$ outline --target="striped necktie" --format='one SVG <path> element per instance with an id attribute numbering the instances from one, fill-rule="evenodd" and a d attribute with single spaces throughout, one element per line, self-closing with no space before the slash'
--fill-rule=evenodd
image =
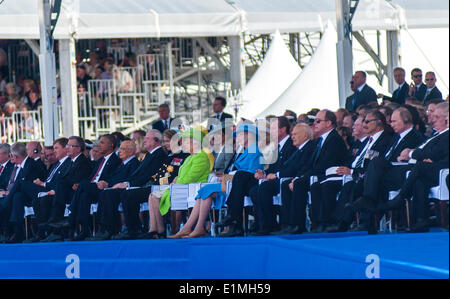
<path id="1" fill-rule="evenodd" d="M 373 140 L 373 137 L 370 137 L 369 141 L 366 148 L 363 153 L 362 152 L 356 164 L 355 169 L 360 168 L 363 164 L 365 157 L 366 153 L 368 150 Z"/>

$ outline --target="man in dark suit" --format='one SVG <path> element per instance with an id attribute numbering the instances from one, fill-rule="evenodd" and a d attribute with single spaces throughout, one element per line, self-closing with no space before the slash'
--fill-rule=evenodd
<path id="1" fill-rule="evenodd" d="M 170 109 L 168 104 L 161 104 L 158 109 L 159 117 L 160 115 L 160 120 L 152 124 L 152 128 L 157 130 L 161 132 L 161 134 L 166 130 L 171 128 L 171 124 L 174 118 L 170 118 Z"/>
<path id="2" fill-rule="evenodd" d="M 76 191 L 74 189 L 82 180 L 87 178 L 92 168 L 91 162 L 82 154 L 85 149 L 85 142 L 81 137 L 73 136 L 68 139 L 66 146 L 69 166 L 67 170 L 61 174 L 56 182 L 49 184 L 48 188 L 47 196 L 37 197 L 32 202 L 38 226 L 38 231 L 36 235 L 27 242 L 38 242 L 42 240 L 46 242 L 62 241 L 62 236 L 54 232 L 44 239 L 45 235 L 45 231 L 52 231 L 51 226 L 63 219 L 66 206 L 71 200 Z"/>
<path id="3" fill-rule="evenodd" d="M 8 185 L 9 180 L 12 172 L 14 168 L 14 164 L 10 161 L 11 147 L 10 145 L 6 143 L 2 143 L 1 145 L 0 143 L 0 190 L 6 190 Z"/>
<path id="4" fill-rule="evenodd" d="M 336 130 L 336 117 L 334 113 L 328 110 L 321 110 L 316 116 L 313 128 L 314 134 L 317 138 L 314 153 L 312 159 L 312 167 L 293 180 L 289 185 L 282 189 L 282 202 L 287 202 L 292 201 L 289 213 L 289 224 L 295 227 L 295 232 L 298 233 L 305 231 L 306 217 L 306 207 L 308 200 L 308 192 L 314 188 L 317 182 L 310 186 L 310 177 L 317 176 L 320 182 L 325 176 L 328 168 L 344 164 L 347 159 L 347 149 L 343 140 Z M 320 207 L 320 200 L 314 200 L 312 203 L 312 212 L 311 217 L 312 225 L 312 229 L 317 228 L 318 226 Z"/>
<path id="5" fill-rule="evenodd" d="M 81 225 L 82 229 L 80 233 L 72 240 L 77 241 L 81 241 L 90 236 L 89 223 L 90 210 L 91 204 L 98 202 L 98 197 L 102 190 L 100 188 L 100 181 L 109 180 L 121 163 L 120 158 L 115 154 L 114 150 L 116 146 L 116 140 L 114 136 L 110 135 L 105 135 L 99 138 L 99 144 L 103 158 L 99 160 L 93 168 L 92 172 L 87 179 L 83 180 L 79 185 L 71 202 L 69 209 L 71 213 L 69 216 L 69 224 L 73 230 L 75 229 L 77 223 Z"/>
<path id="6" fill-rule="evenodd" d="M 43 169 L 47 174 L 48 172 L 47 168 L 41 158 L 41 154 L 42 148 L 41 144 L 38 142 L 28 142 L 26 146 L 27 150 L 27 154 L 28 156 L 36 161 L 38 166 Z"/>
<path id="7" fill-rule="evenodd" d="M 292 138 L 295 151 L 291 154 L 289 158 L 284 160 L 283 164 L 276 169 L 272 167 L 272 172 L 266 171 L 265 181 L 250 190 L 251 199 L 254 204 L 259 225 L 259 229 L 254 235 L 266 235 L 272 232 L 276 228 L 276 224 L 273 206 L 273 196 L 277 195 L 280 191 L 280 185 L 281 179 L 294 177 L 300 173 L 304 173 L 310 169 L 312 165 L 312 159 L 315 148 L 313 140 L 313 132 L 309 125 L 305 124 L 297 124 L 292 131 Z M 289 226 L 287 215 L 290 207 L 289 202 L 283 202 L 280 223 L 285 230 L 276 233 L 291 233 L 293 227 Z M 283 183 L 291 183 L 288 180 Z"/>
<path id="8" fill-rule="evenodd" d="M 409 88 L 408 84 L 407 84 L 405 79 L 406 77 L 406 73 L 404 69 L 399 67 L 398 67 L 394 69 L 394 79 L 396 83 L 397 83 L 399 87 L 395 90 L 392 96 L 393 97 L 386 96 L 382 94 L 379 94 L 378 97 L 383 99 L 383 101 L 395 102 L 396 103 L 401 105 L 405 103 L 406 98 L 408 98 Z"/>
<path id="9" fill-rule="evenodd" d="M 215 114 L 215 115 L 210 118 L 207 125 L 208 131 L 210 131 L 214 128 L 212 127 L 219 126 L 221 122 L 222 124 L 227 119 L 233 120 L 233 116 L 222 111 L 226 108 L 227 102 L 225 98 L 219 96 L 217 97 L 216 97 L 213 103 L 213 110 Z"/>
<path id="10" fill-rule="evenodd" d="M 275 121 L 271 121 L 270 126 L 270 136 L 277 136 L 278 146 L 278 153 L 277 151 L 276 161 L 265 161 L 270 165 L 266 171 L 258 170 L 255 175 L 255 179 L 258 180 L 264 179 L 268 176 L 270 180 L 261 184 L 261 186 L 258 185 L 249 190 L 249 194 L 252 195 L 257 200 L 253 202 L 255 210 L 260 210 L 260 213 L 256 213 L 259 217 L 262 213 L 261 209 L 263 208 L 258 200 L 258 197 L 254 195 L 257 194 L 260 187 L 264 189 L 266 185 L 270 184 L 273 188 L 273 182 L 269 182 L 273 179 L 273 175 L 281 171 L 285 165 L 285 164 L 296 150 L 296 146 L 293 145 L 293 141 L 289 135 L 291 126 L 289 120 L 284 116 L 280 116 Z M 257 216 L 257 223 L 260 225 L 258 234 L 265 234 L 269 233 L 271 228 L 275 228 L 267 226 L 263 229 Z M 278 191 L 279 189 L 279 181 L 278 183 Z M 268 203 L 265 203 L 267 208 Z M 268 209 L 271 209 L 271 204 Z"/>
<path id="11" fill-rule="evenodd" d="M 411 83 L 408 95 L 415 98 L 423 103 L 424 103 L 424 100 L 427 89 L 426 85 L 423 82 L 423 75 L 422 70 L 418 68 L 414 68 L 411 72 L 411 78 L 413 81 L 413 83 Z"/>
<path id="12" fill-rule="evenodd" d="M 429 189 L 434 186 L 438 185 L 439 169 L 448 168 L 449 148 L 449 124 L 448 119 L 449 105 L 447 101 L 437 105 L 432 117 L 433 126 L 437 133 L 420 146 L 413 150 L 408 148 L 403 151 L 398 159 L 400 161 L 404 161 L 411 159 L 418 162 L 415 166 L 403 167 L 395 167 L 384 174 L 382 189 L 384 193 L 401 188 L 400 194 L 393 200 L 386 205 L 390 209 L 395 209 L 401 207 L 405 199 L 412 193 L 413 197 L 413 216 L 416 222 L 411 231 L 416 232 L 424 232 L 428 231 L 427 207 Z M 405 175 L 407 170 L 412 170 L 411 174 L 403 185 Z"/>
<path id="13" fill-rule="evenodd" d="M 38 208 L 34 212 L 38 223 L 42 223 L 42 212 L 46 213 L 48 220 L 48 210 L 42 209 L 34 204 L 38 199 L 43 199 L 47 196 L 49 191 L 54 190 L 62 178 L 62 177 L 66 175 L 71 166 L 71 161 L 67 154 L 67 149 L 66 147 L 68 140 L 67 138 L 58 138 L 53 144 L 55 155 L 58 162 L 53 165 L 50 170 L 45 181 L 41 181 L 39 178 L 33 181 L 23 181 L 17 190 L 13 200 L 13 210 L 11 218 L 11 221 L 18 225 L 22 226 L 24 206 L 33 206 Z M 44 192 L 47 195 L 42 196 Z"/>
<path id="14" fill-rule="evenodd" d="M 1 191 L 0 195 L 7 196 L 0 201 L 0 221 L 4 228 L 4 232 L 8 230 L 8 222 L 12 220 L 14 228 L 14 234 L 9 239 L 3 240 L 9 243 L 15 243 L 22 242 L 24 238 L 24 231 L 22 225 L 24 210 L 18 211 L 13 211 L 13 203 L 15 200 L 15 195 L 19 193 L 21 185 L 24 181 L 32 182 L 38 178 L 44 180 L 46 174 L 42 170 L 35 161 L 27 156 L 26 145 L 23 143 L 14 143 L 11 149 L 12 155 L 11 160 L 15 165 L 14 169 L 11 174 L 7 189 L 6 191 Z M 21 218 L 20 225 L 17 221 L 16 214 L 21 213 Z"/>
<path id="15" fill-rule="evenodd" d="M 436 76 L 434 72 L 427 72 L 425 78 L 425 82 L 427 89 L 424 98 L 423 103 L 425 103 L 428 101 L 435 99 L 442 99 L 442 94 L 439 90 L 436 85 L 437 79 L 436 81 Z"/>
<path id="16" fill-rule="evenodd" d="M 313 210 L 311 220 L 320 223 L 314 232 L 322 232 L 333 222 L 332 215 L 333 211 L 339 206 L 336 202 L 336 196 L 342 187 L 342 183 L 341 176 L 351 174 L 354 178 L 359 179 L 364 176 L 365 171 L 370 160 L 379 155 L 383 155 L 387 149 L 391 139 L 391 135 L 385 130 L 386 122 L 384 115 L 375 110 L 366 115 L 363 126 L 363 130 L 369 137 L 364 147 L 357 154 L 350 165 L 340 164 L 337 169 L 321 179 L 319 177 L 319 183 L 311 186 L 311 199 Z M 345 197 L 343 200 L 347 200 Z"/>
<path id="17" fill-rule="evenodd" d="M 356 111 L 357 108 L 362 105 L 366 105 L 372 102 L 377 102 L 377 95 L 375 91 L 370 87 L 366 84 L 367 74 L 362 71 L 357 71 L 352 78 L 352 80 L 355 90 L 354 94 L 351 97 L 347 98 L 346 106 L 345 108 L 350 111 Z"/>
<path id="18" fill-rule="evenodd" d="M 103 190 L 100 194 L 99 199 L 99 203 L 97 212 L 100 216 L 100 231 L 94 237 L 86 239 L 92 241 L 97 240 L 106 240 L 115 234 L 115 230 L 117 227 L 117 219 L 119 216 L 118 208 L 120 201 L 120 193 L 123 189 L 111 189 L 115 185 L 125 181 L 134 173 L 139 166 L 139 160 L 135 157 L 136 149 L 136 144 L 132 141 L 125 141 L 120 145 L 119 152 L 119 156 L 122 161 L 121 165 L 115 172 L 109 180 L 105 181 L 99 181 L 99 189 Z M 116 203 L 109 202 L 118 197 L 119 199 L 114 202 Z M 118 193 L 119 196 L 113 196 L 113 192 Z"/>
<path id="19" fill-rule="evenodd" d="M 391 137 L 386 137 L 387 142 L 382 142 L 382 139 L 373 146 L 373 150 L 378 151 L 380 154 L 371 161 L 367 161 L 364 168 L 360 171 L 354 169 L 353 173 L 344 169 L 338 169 L 338 173 L 347 174 L 352 174 L 353 181 L 347 183 L 343 186 L 331 186 L 331 184 L 324 184 L 323 197 L 331 193 L 330 189 L 339 188 L 344 190 L 339 198 L 335 212 L 333 216 L 335 221 L 343 221 L 339 227 L 329 227 L 326 231 L 346 231 L 352 220 L 354 213 L 353 207 L 344 207 L 347 203 L 361 195 L 378 199 L 378 190 L 380 178 L 377 179 L 374 172 L 381 172 L 385 169 L 391 167 L 391 163 L 396 161 L 402 150 L 409 146 L 415 147 L 422 142 L 423 138 L 421 134 L 413 127 L 413 119 L 411 114 L 408 109 L 402 107 L 394 111 L 391 121 L 392 126 L 396 134 Z M 369 229 L 370 214 L 362 214 L 361 219 L 362 225 L 357 229 Z"/>
<path id="20" fill-rule="evenodd" d="M 159 185 L 159 181 L 156 177 L 156 175 L 168 158 L 162 147 L 162 135 L 156 130 L 150 130 L 147 134 L 144 140 L 144 145 L 148 152 L 145 158 L 140 164 L 138 168 L 125 180 L 113 186 L 114 192 L 109 192 L 105 194 L 108 198 L 105 202 L 109 205 L 113 205 L 112 208 L 105 205 L 105 209 L 112 210 L 118 206 L 121 201 L 126 223 L 127 230 L 113 237 L 115 240 L 133 239 L 137 237 L 139 233 L 140 223 L 139 216 L 140 204 L 148 201 L 152 185 Z M 109 227 L 113 227 L 112 217 L 109 217 L 110 221 L 105 223 Z M 133 188 L 138 186 L 138 189 L 127 190 L 127 188 Z M 113 234 L 113 231 L 108 232 Z"/>

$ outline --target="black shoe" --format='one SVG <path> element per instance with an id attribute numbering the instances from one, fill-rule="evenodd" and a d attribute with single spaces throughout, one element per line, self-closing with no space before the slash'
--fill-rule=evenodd
<path id="1" fill-rule="evenodd" d="M 156 239 L 156 235 L 159 234 L 155 231 L 151 232 L 148 232 L 140 234 L 137 237 L 137 239 Z"/>
<path id="2" fill-rule="evenodd" d="M 60 242 L 64 241 L 63 237 L 61 235 L 54 233 L 51 234 L 46 238 L 40 241 L 43 242 Z"/>
<path id="3" fill-rule="evenodd" d="M 225 233 L 220 234 L 221 237 L 231 237 L 244 236 L 244 232 L 243 229 L 236 224 L 233 225 L 229 227 L 231 228 Z"/>
<path id="4" fill-rule="evenodd" d="M 90 233 L 86 231 L 81 231 L 77 236 L 73 238 L 73 241 L 84 241 L 86 239 L 91 237 Z"/>
<path id="5" fill-rule="evenodd" d="M 265 236 L 270 235 L 273 230 L 271 229 L 259 229 L 261 230 L 257 230 L 257 231 L 252 233 L 251 235 L 254 236 Z"/>
<path id="6" fill-rule="evenodd" d="M 70 226 L 70 224 L 68 220 L 62 220 L 62 221 L 51 223 L 48 224 L 48 226 L 54 229 L 69 228 Z"/>
<path id="7" fill-rule="evenodd" d="M 111 239 L 111 235 L 108 231 L 102 233 L 98 233 L 94 236 L 89 238 L 84 239 L 87 241 L 102 241 L 109 240 Z"/>
<path id="8" fill-rule="evenodd" d="M 332 233 L 343 232 L 347 232 L 349 228 L 350 225 L 344 222 L 340 222 L 339 225 L 334 225 L 328 226 L 325 230 L 325 232 Z"/>
<path id="9" fill-rule="evenodd" d="M 289 234 L 289 233 L 294 227 L 290 225 L 288 225 L 288 226 L 282 229 L 275 231 L 271 232 L 270 235 L 284 235 Z"/>
<path id="10" fill-rule="evenodd" d="M 295 234 L 301 234 L 306 231 L 302 228 L 304 227 L 298 226 L 291 226 L 291 227 L 287 232 L 287 233 L 292 235 Z"/>
<path id="11" fill-rule="evenodd" d="M 388 210 L 393 210 L 398 209 L 402 207 L 405 200 L 402 198 L 398 196 L 392 200 L 386 203 L 386 206 Z"/>
<path id="12" fill-rule="evenodd" d="M 22 243 L 35 243 L 40 242 L 45 238 L 43 237 L 38 235 L 30 239 L 22 241 L 24 242 Z"/>
<path id="13" fill-rule="evenodd" d="M 411 227 L 410 232 L 413 233 L 422 233 L 429 232 L 429 226 L 427 221 L 422 219 L 418 219 L 417 223 L 413 226 Z"/>
<path id="14" fill-rule="evenodd" d="M 130 232 L 126 230 L 126 231 L 120 233 L 116 235 L 111 238 L 113 240 L 129 240 L 136 239 L 138 234 Z"/>
<path id="15" fill-rule="evenodd" d="M 312 229 L 311 233 L 321 233 L 325 232 L 325 228 L 326 228 L 323 224 L 319 224 L 319 226 L 317 226 L 313 231 Z"/>
<path id="16" fill-rule="evenodd" d="M 220 228 L 221 227 L 225 227 L 231 225 L 235 223 L 235 220 L 229 216 L 226 217 L 220 222 L 216 224 L 216 227 Z"/>
<path id="17" fill-rule="evenodd" d="M 375 211 L 376 209 L 375 203 L 370 198 L 366 197 L 360 197 L 354 202 L 350 204 L 352 206 L 362 211 L 371 212 Z"/>
<path id="18" fill-rule="evenodd" d="M 13 236 L 4 242 L 7 244 L 22 243 L 23 243 L 24 239 L 26 239 L 22 236 L 24 235 L 18 234 L 13 234 Z"/>

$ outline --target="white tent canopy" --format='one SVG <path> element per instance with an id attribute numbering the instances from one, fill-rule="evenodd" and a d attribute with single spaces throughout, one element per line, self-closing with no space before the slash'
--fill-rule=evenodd
<path id="1" fill-rule="evenodd" d="M 171 37 L 234 36 L 243 32 L 271 34 L 278 29 L 283 33 L 290 32 L 304 32 L 321 31 L 328 20 L 335 24 L 336 15 L 335 0 L 220 0 L 63 0 L 60 18 L 56 27 L 55 34 L 56 39 L 67 38 L 73 35 L 78 39 L 110 38 Z M 391 2 L 384 0 L 361 0 L 353 21 L 353 30 L 395 30 L 402 26 L 413 28 L 448 27 L 449 21 L 448 1 L 436 0 L 429 0 L 425 2 L 421 0 L 395 0 Z M 39 33 L 37 0 L 5 0 L 0 6 L 0 39 L 39 39 Z"/>
<path id="2" fill-rule="evenodd" d="M 300 74 L 301 70 L 298 64 L 292 56 L 289 50 L 285 44 L 282 37 L 277 30 L 273 39 L 269 49 L 263 62 L 241 93 L 241 97 L 243 105 L 239 110 L 239 116 L 251 119 L 270 106 L 290 85 L 295 79 Z"/>
<path id="3" fill-rule="evenodd" d="M 268 115 L 283 115 L 286 109 L 294 111 L 298 113 L 305 113 L 314 108 L 336 110 L 339 108 L 339 101 L 337 63 L 336 52 L 337 34 L 335 29 L 331 23 L 329 23 L 326 30 L 316 51 L 308 64 L 299 76 L 281 96 L 265 110 L 258 114 L 256 118 L 263 118 Z"/>

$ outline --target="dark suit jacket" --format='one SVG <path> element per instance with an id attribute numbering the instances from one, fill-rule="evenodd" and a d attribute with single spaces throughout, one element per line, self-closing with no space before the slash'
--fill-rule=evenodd
<path id="1" fill-rule="evenodd" d="M 49 169 L 48 171 L 46 166 L 40 158 L 37 160 L 34 161 L 38 164 L 36 165 L 41 168 L 45 173 L 45 177 L 46 177 L 50 174 L 50 170 Z"/>
<path id="2" fill-rule="evenodd" d="M 106 163 L 106 164 L 100 176 L 99 181 L 103 180 L 106 181 L 111 178 L 114 173 L 121 163 L 122 162 L 118 156 L 114 153 L 112 153 L 112 154 Z M 88 177 L 88 178 L 90 182 L 96 173 L 100 165 L 101 165 L 102 159 L 99 159 L 94 166 L 91 173 Z"/>
<path id="3" fill-rule="evenodd" d="M 424 140 L 424 138 L 422 134 L 414 128 L 397 144 L 397 141 L 399 137 L 396 133 L 392 138 L 391 143 L 387 152 L 388 156 L 386 157 L 389 161 L 390 162 L 397 162 L 397 159 L 400 155 L 403 150 L 407 148 L 411 148 L 409 149 L 415 148 L 421 144 Z M 391 148 L 396 145 L 395 149 L 393 149 L 390 153 L 388 152 L 392 149 Z"/>
<path id="4" fill-rule="evenodd" d="M 31 158 L 27 158 L 23 169 L 20 169 L 19 173 L 12 188 L 9 193 L 8 197 L 13 198 L 14 194 L 21 189 L 20 188 L 20 187 L 23 181 L 33 182 L 34 180 L 38 178 L 42 181 L 44 181 L 46 176 L 46 174 L 43 169 L 39 166 L 37 162 Z"/>
<path id="5" fill-rule="evenodd" d="M 312 140 L 305 144 L 301 150 L 296 150 L 291 156 L 283 165 L 278 174 L 279 178 L 283 178 L 301 176 L 305 173 L 312 168 L 312 164 L 313 160 L 314 152 L 316 148 L 316 143 Z"/>
<path id="6" fill-rule="evenodd" d="M 377 95 L 374 89 L 373 89 L 369 86 L 366 84 L 362 90 L 357 94 L 355 93 L 351 96 L 347 98 L 346 102 L 346 106 L 345 108 L 350 111 L 354 111 L 361 105 L 366 105 L 371 102 L 377 102 Z M 353 100 L 356 96 L 355 102 L 353 105 Z"/>
<path id="7" fill-rule="evenodd" d="M 340 166 L 345 164 L 347 157 L 347 149 L 345 144 L 342 138 L 334 128 L 329 134 L 327 138 L 323 143 L 317 160 L 310 169 L 310 170 L 305 173 L 305 176 L 318 176 L 320 177 L 325 175 L 327 169 L 331 167 Z M 317 148 L 317 139 L 314 146 Z"/>
<path id="8" fill-rule="evenodd" d="M 226 119 L 230 119 L 233 120 L 233 116 L 230 114 L 223 112 L 221 115 L 219 121 L 217 118 L 217 114 L 208 119 L 207 126 L 208 131 L 211 131 L 213 128 L 213 126 L 218 125 L 218 122 L 223 123 L 224 123 Z"/>
<path id="9" fill-rule="evenodd" d="M 159 130 L 162 133 L 167 129 L 169 128 L 164 128 L 164 125 L 162 120 L 158 120 L 160 121 L 157 121 L 152 124 L 152 128 L 155 129 Z M 175 119 L 171 118 L 170 119 L 170 124 L 168 125 L 171 125 L 173 120 Z"/>
<path id="10" fill-rule="evenodd" d="M 81 154 L 72 165 L 72 166 L 63 178 L 68 184 L 68 185 L 72 186 L 79 183 L 83 180 L 89 178 L 89 179 L 93 178 L 88 176 L 92 173 L 93 163 L 87 158 L 82 154 Z"/>
<path id="11" fill-rule="evenodd" d="M 397 103 L 401 105 L 405 103 L 405 101 L 409 96 L 409 85 L 405 82 L 400 90 L 400 88 L 399 88 L 395 90 L 392 96 L 392 97 L 385 96 L 384 95 L 383 100 L 389 100 L 389 101 Z"/>
<path id="12" fill-rule="evenodd" d="M 60 180 L 64 178 L 67 174 L 72 166 L 72 162 L 70 157 L 68 157 L 64 162 L 58 169 L 54 175 L 50 182 L 46 182 L 46 184 L 45 189 L 48 191 L 52 190 L 56 190 L 56 187 Z M 55 163 L 49 170 L 47 178 L 49 177 L 56 165 Z"/>
<path id="13" fill-rule="evenodd" d="M 6 190 L 11 176 L 12 172 L 14 168 L 14 164 L 9 161 L 8 161 L 0 176 L 0 190 Z"/>
<path id="14" fill-rule="evenodd" d="M 418 161 L 422 161 L 426 159 L 430 159 L 434 162 L 438 162 L 446 159 L 449 155 L 449 132 L 448 130 L 444 133 L 439 135 L 432 140 L 422 149 L 416 148 L 412 154 L 412 158 Z"/>
<path id="15" fill-rule="evenodd" d="M 153 176 L 161 169 L 163 165 L 168 159 L 167 155 L 161 147 L 151 154 L 147 154 L 145 158 L 140 164 L 138 168 L 132 173 L 128 181 L 131 187 L 142 187 L 150 183 L 154 185 L 159 185 L 159 180 L 156 180 L 156 175 L 154 179 Z"/>
<path id="16" fill-rule="evenodd" d="M 285 163 L 292 155 L 296 150 L 296 148 L 293 144 L 293 140 L 289 137 L 278 154 L 278 158 L 276 162 L 270 165 L 266 171 L 264 171 L 268 174 L 269 173 L 274 173 L 278 172 L 283 168 Z"/>
<path id="17" fill-rule="evenodd" d="M 134 158 L 130 160 L 127 164 L 116 169 L 114 173 L 108 181 L 107 179 L 108 186 L 111 187 L 118 183 L 122 182 L 127 181 L 128 177 L 139 167 L 139 162 L 138 160 L 135 156 Z"/>
<path id="18" fill-rule="evenodd" d="M 442 99 L 442 94 L 436 86 L 431 90 L 431 91 L 429 95 L 425 98 L 424 97 L 423 103 L 424 103 L 431 100 L 436 99 Z M 426 94 L 426 89 L 425 92 Z"/>
<path id="19" fill-rule="evenodd" d="M 386 153 L 389 149 L 391 144 L 392 144 L 392 135 L 385 130 L 375 142 L 371 147 L 371 151 L 379 153 L 378 154 L 378 155 L 371 158 L 373 159 L 377 157 L 385 157 Z M 366 158 L 363 163 L 363 167 L 358 169 L 355 169 L 354 174 L 355 176 L 359 173 L 364 173 L 367 171 L 369 164 L 371 161 L 371 159 Z M 357 158 L 356 156 L 355 159 Z"/>
<path id="20" fill-rule="evenodd" d="M 415 97 L 417 99 L 423 103 L 424 102 L 424 98 L 427 90 L 427 88 L 425 84 L 421 84 L 418 91 L 415 87 L 411 96 Z"/>
<path id="21" fill-rule="evenodd" d="M 362 142 L 359 140 L 354 141 L 348 153 L 348 163 L 345 165 L 348 165 L 350 167 L 354 159 L 359 155 L 361 150 L 364 149 L 364 148 L 369 140 L 369 138 L 367 138 Z"/>

